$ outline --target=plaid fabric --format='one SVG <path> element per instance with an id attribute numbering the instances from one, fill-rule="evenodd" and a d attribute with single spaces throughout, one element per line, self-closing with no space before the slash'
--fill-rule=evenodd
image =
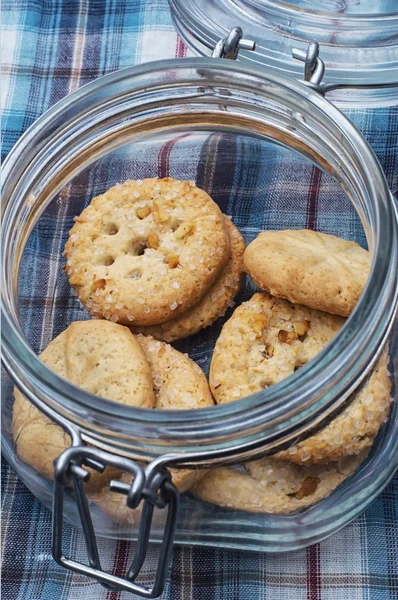
<path id="1" fill-rule="evenodd" d="M 249 242 L 261 227 L 309 227 L 365 242 L 358 219 L 334 182 L 314 167 L 306 167 L 282 148 L 271 148 L 256 141 L 216 134 L 167 139 L 132 156 L 121 151 L 111 160 L 96 163 L 94 175 L 81 173 L 66 189 L 63 197 L 46 211 L 28 244 L 22 269 L 20 294 L 21 309 L 32 346 L 39 352 L 68 322 L 84 316 L 60 273 L 58 258 L 52 263 L 48 256 L 59 257 L 71 219 L 94 194 L 129 175 L 129 169 L 137 174 L 196 178 L 199 185 L 210 191 L 225 212 L 234 215 L 234 220 Z M 1 95 L 3 140 L 2 153 L 4 157 L 26 128 L 52 104 L 86 82 L 115 69 L 158 58 L 185 56 L 189 53 L 173 30 L 167 0 L 3 0 L 2 75 Z M 283 555 L 176 545 L 163 600 L 257 599 L 272 600 L 392 600 L 398 598 L 398 481 L 397 477 L 363 515 L 328 540 L 307 549 Z M 94 582 L 59 568 L 50 557 L 51 514 L 19 480 L 12 469 L 3 461 L 2 469 L 3 597 L 7 600 L 76 600 L 87 596 L 99 600 L 127 600 L 132 594 L 108 592 Z M 349 111 L 349 117 L 364 132 L 385 169 L 391 190 L 398 191 L 398 107 Z M 133 554 L 134 544 L 122 541 L 99 540 L 103 566 L 121 575 Z M 179 349 L 190 352 L 206 371 L 209 363 L 208 338 L 201 333 L 193 340 L 180 342 Z M 77 530 L 65 525 L 65 554 L 85 560 L 83 538 Z M 148 585 L 153 578 L 159 549 L 152 548 L 141 578 Z M 44 309 L 42 300 L 44 281 L 48 289 Z M 219 323 L 212 335 L 219 332 Z"/>

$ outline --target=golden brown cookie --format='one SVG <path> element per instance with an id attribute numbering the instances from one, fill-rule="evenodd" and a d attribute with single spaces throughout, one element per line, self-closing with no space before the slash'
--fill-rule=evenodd
<path id="1" fill-rule="evenodd" d="M 246 465 L 250 474 L 223 467 L 209 470 L 192 490 L 193 494 L 202 500 L 231 509 L 257 513 L 286 514 L 312 505 L 331 494 L 343 481 L 357 469 L 367 454 L 363 452 L 361 455 L 342 459 L 338 462 L 309 467 L 300 466 L 291 464 L 271 458 L 266 458 L 251 462 Z"/>
<path id="2" fill-rule="evenodd" d="M 178 317 L 160 325 L 131 329 L 135 332 L 150 335 L 160 340 L 171 342 L 194 334 L 210 325 L 219 317 L 224 315 L 228 307 L 234 305 L 233 301 L 241 286 L 244 278 L 243 263 L 243 253 L 245 249 L 245 242 L 239 231 L 229 218 L 225 217 L 225 221 L 229 234 L 231 250 L 231 256 L 222 273 L 207 293 L 197 305 Z"/>
<path id="3" fill-rule="evenodd" d="M 178 351 L 168 344 L 157 340 L 149 336 L 138 334 L 136 338 L 141 346 L 151 369 L 154 384 L 155 404 L 156 408 L 172 410 L 188 409 L 195 409 L 215 405 L 205 376 L 201 368 L 186 355 Z"/>
<path id="4" fill-rule="evenodd" d="M 88 207 L 76 219 L 65 248 L 66 270 L 70 283 L 81 301 L 92 315 L 130 325 L 148 325 L 159 324 L 176 317 L 198 303 L 214 283 L 229 258 L 229 238 L 220 209 L 207 193 L 189 182 L 167 178 L 125 182 L 112 187 L 105 193 L 93 199 Z"/>
<path id="5" fill-rule="evenodd" d="M 344 323 L 343 318 L 298 305 L 293 305 L 287 301 L 259 293 L 236 309 L 232 317 L 225 325 L 216 343 L 210 370 L 210 386 L 217 403 L 229 402 L 257 392 L 286 378 L 314 357 L 334 336 Z M 370 447 L 382 424 L 387 420 L 390 404 L 391 384 L 387 368 L 388 356 L 384 353 L 371 376 L 348 407 L 328 425 L 316 434 L 275 455 L 279 459 L 305 465 L 309 465 L 337 460 L 342 457 L 357 454 Z"/>
<path id="6" fill-rule="evenodd" d="M 276 454 L 278 458 L 299 464 L 309 465 L 336 460 L 344 456 L 354 455 L 370 448 L 382 424 L 387 421 L 391 402 L 390 396 L 391 392 L 391 383 L 388 371 L 388 356 L 386 351 L 380 359 L 370 377 L 358 393 L 354 393 L 354 398 L 349 406 L 328 425 L 316 434 L 294 445 L 287 450 Z"/>
<path id="7" fill-rule="evenodd" d="M 321 351 L 343 325 L 345 320 L 341 317 L 321 312 L 274 297 L 264 293 L 255 293 L 250 300 L 244 303 L 235 310 L 232 316 L 225 324 L 215 346 L 210 369 L 210 388 L 217 403 L 231 402 L 252 394 L 283 380 L 309 361 Z"/>
<path id="8" fill-rule="evenodd" d="M 140 345 L 128 328 L 106 321 L 91 320 L 73 323 L 50 343 L 40 356 L 41 360 L 57 373 L 83 389 L 113 401 L 134 406 L 153 408 L 155 404 L 152 375 L 144 353 Z M 45 477 L 52 479 L 54 469 L 53 462 L 70 444 L 69 436 L 25 398 L 16 388 L 13 410 L 12 431 L 17 453 L 21 460 L 31 465 Z M 103 475 L 92 471 L 92 477 L 87 485 L 88 489 L 97 489 L 102 487 L 116 471 L 107 469 Z"/>
<path id="9" fill-rule="evenodd" d="M 338 315 L 347 316 L 351 313 L 363 290 L 369 274 L 371 261 L 370 254 L 355 242 L 346 240 L 330 235 L 307 230 L 286 230 L 282 231 L 266 231 L 261 233 L 248 246 L 244 255 L 245 270 L 259 287 L 273 295 L 316 309 Z"/>
<path id="10" fill-rule="evenodd" d="M 143 335 L 137 335 L 137 339 L 141 345 L 152 370 L 157 409 L 194 409 L 213 405 L 214 402 L 209 389 L 205 375 L 198 365 L 185 355 L 176 350 L 168 344 Z M 126 504 L 126 497 L 116 492 L 112 492 L 106 485 L 98 494 L 91 495 L 90 499 L 115 521 L 133 524 L 139 522 L 141 509 L 133 510 L 129 509 Z M 182 494 L 194 486 L 201 477 L 205 474 L 205 470 L 170 469 L 173 482 Z M 129 473 L 124 473 L 120 479 L 124 482 L 131 483 L 132 477 Z"/>

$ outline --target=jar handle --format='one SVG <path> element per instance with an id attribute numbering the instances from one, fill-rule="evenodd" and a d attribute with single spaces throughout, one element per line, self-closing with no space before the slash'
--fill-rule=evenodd
<path id="1" fill-rule="evenodd" d="M 80 445 L 73 445 L 62 453 L 60 457 L 55 461 L 52 533 L 52 555 L 55 561 L 65 568 L 93 578 L 109 589 L 120 591 L 128 591 L 147 598 L 156 598 L 163 592 L 171 556 L 179 505 L 179 492 L 173 483 L 169 472 L 164 465 L 167 460 L 166 455 L 155 460 L 144 468 L 132 460 L 114 455 L 96 448 Z M 114 480 L 110 482 L 110 490 L 126 495 L 126 505 L 133 510 L 143 503 L 135 557 L 124 578 L 106 572 L 102 569 L 95 534 L 88 502 L 83 483 L 89 480 L 90 474 L 86 466 L 101 472 L 109 466 L 131 473 L 133 477 L 131 484 Z M 84 535 L 89 564 L 81 563 L 65 556 L 62 550 L 63 512 L 65 489 L 72 481 L 74 493 Z M 167 515 L 155 579 L 151 589 L 135 583 L 147 555 L 154 506 L 161 509 L 167 508 Z"/>

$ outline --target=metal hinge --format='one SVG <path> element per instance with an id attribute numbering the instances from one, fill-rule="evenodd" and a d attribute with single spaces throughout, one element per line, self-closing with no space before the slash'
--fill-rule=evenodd
<path id="1" fill-rule="evenodd" d="M 245 50 L 254 51 L 256 46 L 254 41 L 243 38 L 243 30 L 238 26 L 231 29 L 227 37 L 219 40 L 216 44 L 211 55 L 212 58 L 222 58 L 236 60 L 237 57 L 241 49 Z"/>
<path id="2" fill-rule="evenodd" d="M 296 48 L 292 50 L 292 57 L 304 62 L 304 83 L 324 96 L 325 91 L 321 85 L 325 70 L 325 64 L 319 57 L 319 44 L 316 42 L 309 43 L 306 51 Z M 250 51 L 254 51 L 256 47 L 256 41 L 243 38 L 243 31 L 238 25 L 230 30 L 228 36 L 218 41 L 213 50 L 211 56 L 213 58 L 222 58 L 236 60 L 241 49 Z"/>

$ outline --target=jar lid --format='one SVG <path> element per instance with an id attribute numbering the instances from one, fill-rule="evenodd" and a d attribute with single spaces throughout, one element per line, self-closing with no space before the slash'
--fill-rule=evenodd
<path id="1" fill-rule="evenodd" d="M 241 50 L 238 60 L 270 66 L 298 78 L 302 77 L 303 67 L 292 55 L 293 48 L 305 50 L 309 42 L 316 41 L 320 46 L 320 56 L 326 65 L 324 82 L 356 86 L 385 86 L 398 85 L 398 0 L 298 0 L 169 0 L 175 24 L 181 36 L 192 49 L 202 55 L 209 55 L 219 39 L 225 37 L 230 29 L 237 26 L 242 28 L 245 38 L 252 38 L 256 44 L 255 52 Z"/>

